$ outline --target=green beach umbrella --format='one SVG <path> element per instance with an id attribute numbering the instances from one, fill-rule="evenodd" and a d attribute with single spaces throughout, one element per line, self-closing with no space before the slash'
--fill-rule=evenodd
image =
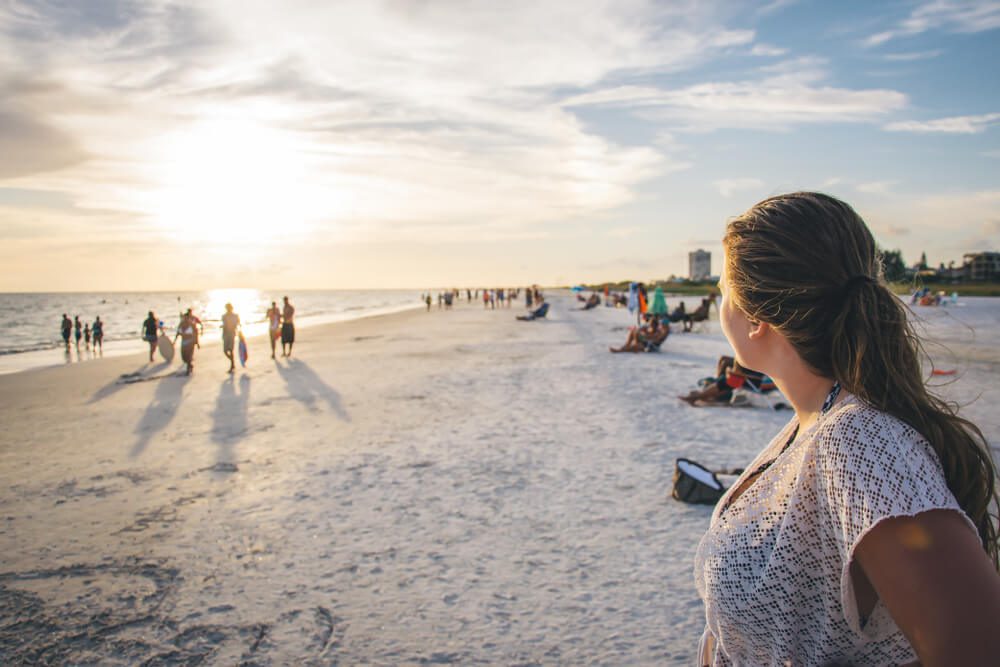
<path id="1" fill-rule="evenodd" d="M 657 286 L 655 289 L 652 302 L 648 310 L 650 314 L 663 316 L 667 314 L 667 307 L 664 294 L 661 287 Z"/>

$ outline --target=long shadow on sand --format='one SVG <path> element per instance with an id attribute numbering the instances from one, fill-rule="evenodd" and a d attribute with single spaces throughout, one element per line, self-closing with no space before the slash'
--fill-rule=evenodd
<path id="1" fill-rule="evenodd" d="M 159 380 L 153 399 L 135 428 L 135 432 L 138 437 L 130 452 L 130 456 L 134 458 L 141 454 L 155 435 L 166 428 L 175 416 L 180 405 L 183 389 L 187 382 L 186 378 L 175 375 L 170 375 Z"/>
<path id="2" fill-rule="evenodd" d="M 333 412 L 343 421 L 350 421 L 350 417 L 342 405 L 339 393 L 327 384 L 305 363 L 297 359 L 290 359 L 284 364 L 274 362 L 278 372 L 286 383 L 290 397 L 304 404 L 309 410 L 314 412 L 318 410 L 316 404 L 318 400 L 325 401 Z"/>
<path id="3" fill-rule="evenodd" d="M 136 382 L 141 382 L 153 379 L 162 371 L 169 367 L 170 362 L 161 362 L 154 366 L 149 367 L 149 364 L 145 364 L 131 373 L 128 373 L 117 376 L 112 382 L 102 387 L 92 395 L 87 404 L 92 404 L 102 400 L 116 393 L 125 387 Z"/>
<path id="4" fill-rule="evenodd" d="M 221 385 L 213 413 L 212 441 L 219 445 L 217 462 L 232 463 L 233 447 L 248 434 L 248 412 L 250 392 L 250 376 L 242 375 L 237 383 L 231 374 Z"/>

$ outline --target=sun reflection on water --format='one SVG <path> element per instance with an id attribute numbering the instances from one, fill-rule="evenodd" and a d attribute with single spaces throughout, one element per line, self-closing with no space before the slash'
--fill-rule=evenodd
<path id="1" fill-rule="evenodd" d="M 210 290 L 207 294 L 207 301 L 204 307 L 202 318 L 208 325 L 209 321 L 214 328 L 220 326 L 220 320 L 225 311 L 225 306 L 228 302 L 233 305 L 234 312 L 239 315 L 244 333 L 249 336 L 260 334 L 266 332 L 266 312 L 271 304 L 259 290 L 251 288 L 226 288 Z"/>

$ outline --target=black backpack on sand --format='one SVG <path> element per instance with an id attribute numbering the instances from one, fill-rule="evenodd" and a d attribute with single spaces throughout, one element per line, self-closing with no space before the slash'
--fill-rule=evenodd
<path id="1" fill-rule="evenodd" d="M 684 458 L 678 458 L 675 463 L 672 496 L 675 499 L 686 503 L 715 505 L 725 492 L 725 488 L 714 473 L 695 462 Z"/>

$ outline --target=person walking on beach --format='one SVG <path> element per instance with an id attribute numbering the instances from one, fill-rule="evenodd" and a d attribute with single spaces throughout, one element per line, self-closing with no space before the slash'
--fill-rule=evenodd
<path id="1" fill-rule="evenodd" d="M 295 308 L 290 302 L 288 296 L 284 296 L 283 299 L 282 323 L 281 336 L 283 353 L 283 357 L 290 357 L 295 338 L 295 333 L 294 318 Z"/>
<path id="2" fill-rule="evenodd" d="M 233 312 L 233 307 L 230 302 L 225 305 L 225 312 L 221 319 L 222 327 L 223 349 L 224 354 L 231 362 L 229 373 L 233 373 L 235 369 L 235 364 L 234 353 L 237 331 L 241 326 L 239 315 Z"/>
<path id="3" fill-rule="evenodd" d="M 174 342 L 180 337 L 181 339 L 181 354 L 182 360 L 186 365 L 186 375 L 191 375 L 193 368 L 194 352 L 196 347 L 200 347 L 198 329 L 196 319 L 189 309 L 182 317 L 175 335 Z"/>
<path id="4" fill-rule="evenodd" d="M 100 316 L 97 316 L 92 326 L 93 347 L 96 352 L 99 348 L 103 352 L 103 323 L 100 318 Z"/>
<path id="5" fill-rule="evenodd" d="M 80 320 L 79 315 L 74 315 L 74 331 L 75 345 L 78 349 L 82 335 L 82 324 Z"/>
<path id="6" fill-rule="evenodd" d="M 70 340 L 74 323 L 70 319 L 67 314 L 64 313 L 62 317 L 61 328 L 61 333 L 65 346 L 68 350 L 70 346 Z"/>
<path id="7" fill-rule="evenodd" d="M 695 585 L 704 602 L 707 625 L 700 644 L 698 665 L 996 665 L 1000 656 L 998 548 L 996 469 L 982 431 L 929 391 L 924 380 L 920 344 L 900 300 L 884 283 L 879 254 L 868 226 L 848 204 L 823 194 L 802 192 L 768 198 L 729 222 L 723 239 L 720 324 L 739 365 L 769 375 L 794 408 L 794 416 L 737 479 L 719 501 L 695 555 Z"/>
<path id="8" fill-rule="evenodd" d="M 149 311 L 147 317 L 142 326 L 143 334 L 143 338 L 149 345 L 149 362 L 153 362 L 155 353 L 157 346 L 158 332 L 162 334 L 162 326 L 154 315 L 153 311 Z"/>
<path id="9" fill-rule="evenodd" d="M 268 329 L 270 344 L 272 352 L 271 358 L 275 360 L 276 342 L 280 335 L 281 323 L 281 312 L 277 306 L 275 301 L 271 301 L 271 306 L 266 313 L 268 324 Z"/>
<path id="10" fill-rule="evenodd" d="M 427 312 L 430 312 L 432 303 L 432 299 L 430 293 L 427 293 L 424 298 L 426 304 Z"/>
<path id="11" fill-rule="evenodd" d="M 91 336 L 91 329 L 89 323 L 84 323 L 84 337 L 86 349 L 90 350 Z"/>

